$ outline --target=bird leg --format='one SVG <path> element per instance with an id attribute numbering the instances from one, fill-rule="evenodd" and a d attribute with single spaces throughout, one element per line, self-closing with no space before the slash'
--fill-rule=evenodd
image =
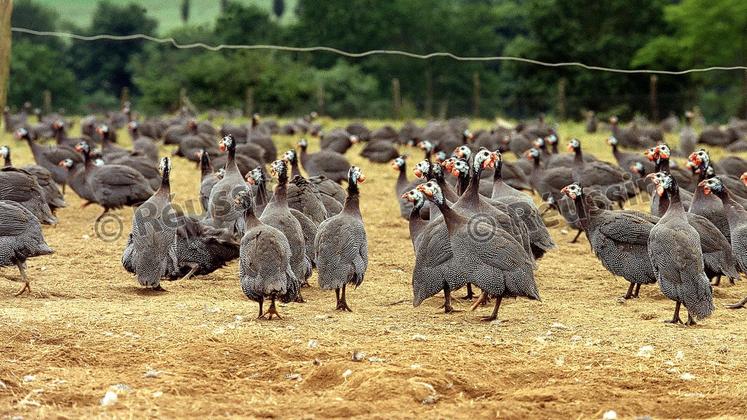
<path id="1" fill-rule="evenodd" d="M 577 241 L 582 232 L 582 231 L 580 228 L 577 232 L 576 236 L 574 238 L 570 243 L 577 243 Z"/>
<path id="2" fill-rule="evenodd" d="M 639 283 L 637 283 L 635 287 L 635 292 L 634 290 L 633 296 L 634 298 L 638 298 L 639 297 L 640 287 L 641 289 L 641 284 Z"/>
<path id="3" fill-rule="evenodd" d="M 352 312 L 346 301 L 346 285 L 343 285 L 337 305 L 336 310 L 351 312 Z M 335 289 L 338 290 L 340 289 Z"/>
<path id="4" fill-rule="evenodd" d="M 633 298 L 634 296 L 634 290 L 635 284 L 632 282 L 631 282 L 628 289 L 626 293 L 623 297 L 623 299 L 627 300 Z"/>
<path id="5" fill-rule="evenodd" d="M 681 324 L 683 323 L 679 315 L 680 308 L 681 304 L 681 302 L 677 301 L 673 317 L 674 318 L 670 321 L 665 321 L 665 322 L 673 324 Z"/>
<path id="6" fill-rule="evenodd" d="M 712 284 L 714 286 L 719 286 L 720 284 L 721 279 L 721 275 L 718 275 L 715 280 Z"/>
<path id="7" fill-rule="evenodd" d="M 300 289 L 295 300 L 296 303 L 304 303 L 306 302 L 302 296 L 301 293 Z"/>
<path id="8" fill-rule="evenodd" d="M 493 312 L 490 316 L 484 317 L 483 316 L 480 321 L 489 322 L 496 320 L 500 305 L 502 300 L 502 296 L 496 296 L 496 301 Z"/>
<path id="9" fill-rule="evenodd" d="M 259 302 L 259 314 L 257 318 L 258 319 L 262 319 L 263 317 L 263 298 L 260 298 Z"/>
<path id="10" fill-rule="evenodd" d="M 738 302 L 734 304 L 728 305 L 726 305 L 726 308 L 731 309 L 740 309 L 745 308 L 745 307 L 747 304 L 747 297 L 745 297 L 745 298 Z"/>
<path id="11" fill-rule="evenodd" d="M 445 289 L 444 294 L 445 298 L 444 307 L 444 313 L 450 313 L 455 312 L 455 311 L 451 303 L 452 300 L 450 291 Z"/>
<path id="12" fill-rule="evenodd" d="M 23 294 L 27 291 L 31 293 L 30 283 L 26 274 L 25 269 L 23 265 L 23 263 L 18 262 L 17 265 L 18 268 L 21 276 L 21 280 L 24 284 L 24 285 L 15 295 L 15 296 L 19 296 Z"/>
<path id="13" fill-rule="evenodd" d="M 182 280 L 186 280 L 192 277 L 197 270 L 199 269 L 199 265 L 195 263 L 188 264 L 191 268 L 189 272 L 184 276 L 180 279 Z"/>
<path id="14" fill-rule="evenodd" d="M 98 222 L 104 215 L 108 213 L 109 209 L 108 208 L 104 208 L 104 211 L 96 218 L 96 222 Z"/>
<path id="15" fill-rule="evenodd" d="M 483 291 L 479 297 L 473 304 L 470 308 L 470 311 L 474 311 L 475 309 L 484 303 L 487 299 L 488 298 L 487 293 Z"/>
<path id="16" fill-rule="evenodd" d="M 474 292 L 473 292 L 471 283 L 467 283 L 467 294 L 461 299 L 466 300 L 472 300 L 474 297 Z"/>
<path id="17" fill-rule="evenodd" d="M 64 198 L 66 187 L 66 183 L 63 183 L 61 187 L 62 190 L 62 194 Z"/>
<path id="18" fill-rule="evenodd" d="M 272 296 L 271 300 L 271 304 L 267 312 L 263 317 L 263 318 L 266 316 L 268 320 L 272 320 L 273 316 L 277 316 L 278 319 L 282 319 L 282 318 L 276 308 L 275 301 L 275 296 Z"/>
<path id="19" fill-rule="evenodd" d="M 697 324 L 693 317 L 689 314 L 688 315 L 688 319 L 685 325 L 689 326 L 693 326 L 697 325 Z"/>

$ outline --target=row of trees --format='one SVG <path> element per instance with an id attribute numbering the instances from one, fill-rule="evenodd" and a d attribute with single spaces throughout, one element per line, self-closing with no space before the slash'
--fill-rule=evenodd
<path id="1" fill-rule="evenodd" d="M 585 109 L 626 115 L 649 112 L 649 78 L 645 75 L 627 75 L 570 68 L 549 68 L 516 62 L 465 62 L 444 58 L 421 60 L 388 55 L 346 60 L 330 53 L 293 53 L 269 51 L 175 49 L 171 45 L 132 41 L 69 41 L 14 33 L 9 103 L 18 105 L 26 101 L 40 103 L 43 90 L 52 91 L 55 105 L 75 112 L 115 106 L 121 89 L 128 88 L 139 109 L 154 112 L 176 109 L 181 89 L 187 89 L 191 102 L 202 108 L 238 108 L 251 106 L 266 113 L 293 114 L 319 109 L 332 116 L 392 116 L 392 81 L 396 78 L 401 102 L 395 105 L 403 116 L 501 114 L 519 117 L 557 111 L 560 103 L 567 116 L 576 117 Z M 323 45 L 355 52 L 374 49 L 397 49 L 420 53 L 449 51 L 462 56 L 511 55 L 551 62 L 577 61 L 605 67 L 675 69 L 716 65 L 744 65 L 747 60 L 747 2 L 740 0 L 612 0 L 597 3 L 579 0 L 338 0 L 298 0 L 293 23 L 285 26 L 259 7 L 221 0 L 222 11 L 213 26 L 184 26 L 167 34 L 181 43 Z M 719 72 L 703 74 L 659 77 L 657 86 L 660 111 L 679 111 L 699 104 L 708 117 L 722 119 L 746 111 L 747 72 Z M 81 33 L 156 34 L 158 25 L 140 6 L 100 2 L 89 28 L 59 27 L 59 15 L 28 0 L 16 0 L 12 25 L 43 30 L 67 29 Z"/>

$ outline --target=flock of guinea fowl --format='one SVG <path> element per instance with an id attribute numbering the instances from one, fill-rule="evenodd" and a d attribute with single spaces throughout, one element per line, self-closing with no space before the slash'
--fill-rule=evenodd
<path id="1" fill-rule="evenodd" d="M 608 271 L 630 282 L 624 299 L 638 298 L 640 286 L 658 282 L 661 292 L 676 304 L 671 323 L 681 323 L 680 306 L 687 308 L 687 326 L 707 317 L 715 310 L 712 289 L 724 275 L 733 282 L 747 270 L 747 173 L 728 173 L 732 165 L 718 166 L 704 149 L 688 155 L 687 169 L 669 163 L 675 152 L 662 142 L 641 153 L 621 152 L 616 137 L 609 138 L 618 166 L 583 154 L 579 139 L 568 141 L 569 154 L 557 153 L 558 135 L 538 136 L 515 163 L 503 161 L 507 140 L 493 150 L 474 143 L 472 134 L 465 130 L 460 143 L 419 139 L 415 143 L 424 153 L 424 159 L 413 166 L 415 181 L 408 181 L 407 157 L 398 155 L 394 142 L 367 145 L 375 162 L 389 161 L 400 174 L 395 188 L 402 216 L 407 219 L 416 258 L 412 275 L 413 305 L 443 292 L 445 313 L 452 312 L 452 292 L 466 287 L 473 310 L 494 300 L 492 314 L 481 319 L 495 321 L 503 298 L 541 299 L 534 274 L 544 255 L 556 246 L 543 221 L 544 212 L 557 210 L 571 226 L 586 236 L 597 258 Z M 368 267 L 367 237 L 359 205 L 359 187 L 366 179 L 360 168 L 348 164 L 343 152 L 323 141 L 320 153 L 306 153 L 307 141 L 279 156 L 271 140 L 250 134 L 258 125 L 224 127 L 219 134 L 199 129 L 195 119 L 188 119 L 188 130 L 169 143 L 179 145 L 176 154 L 199 163 L 201 168 L 200 201 L 205 211 L 202 215 L 179 214 L 171 204 L 171 159 L 158 157 L 156 138 L 169 138 L 166 128 L 130 121 L 128 127 L 133 137 L 133 150 L 118 147 L 106 123 L 87 122 L 97 127 L 90 137 L 70 138 L 64 134 L 64 120 L 51 122 L 55 144 L 42 145 L 40 128 L 23 125 L 15 128 L 16 137 L 27 140 L 37 164 L 24 167 L 12 166 L 10 147 L 0 148 L 6 164 L 0 173 L 0 267 L 17 266 L 21 277 L 5 276 L 24 284 L 18 295 L 31 291 L 25 260 L 54 252 L 45 242 L 40 224 L 56 224 L 54 210 L 63 206 L 66 185 L 89 204 L 99 204 L 106 211 L 126 206 L 135 207 L 131 231 L 122 258 L 123 267 L 144 287 L 161 290 L 161 282 L 208 274 L 238 258 L 240 287 L 248 298 L 259 303 L 259 318 L 281 318 L 275 302 L 303 302 L 302 292 L 315 268 L 321 289 L 336 291 L 336 310 L 351 311 L 346 295 L 348 286 L 361 286 Z M 625 202 L 645 190 L 651 194 L 651 213 L 623 209 Z M 544 204 L 541 211 L 532 198 L 532 191 L 540 195 Z M 354 144 L 359 138 L 348 133 L 340 141 Z M 746 300 L 727 307 L 740 309 Z M 100 141 L 101 151 L 91 148 Z"/>

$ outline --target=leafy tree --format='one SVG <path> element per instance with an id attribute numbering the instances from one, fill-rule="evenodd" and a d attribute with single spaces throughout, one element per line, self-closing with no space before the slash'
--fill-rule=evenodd
<path id="1" fill-rule="evenodd" d="M 132 88 L 132 72 L 128 65 L 131 58 L 142 51 L 145 41 L 140 40 L 120 41 L 99 40 L 94 42 L 80 41 L 74 41 L 71 46 L 70 53 L 75 73 L 81 82 L 80 86 L 85 93 L 90 94 L 99 90 L 114 96 L 118 96 L 122 88 L 126 86 Z M 156 30 L 157 21 L 148 17 L 145 9 L 133 3 L 126 5 L 120 5 L 107 1 L 98 3 L 91 25 L 85 33 L 94 34 L 104 33 L 118 35 L 126 35 L 140 33 L 154 35 Z"/>
<path id="2" fill-rule="evenodd" d="M 285 4 L 284 0 L 273 0 L 273 12 L 277 18 L 281 18 L 283 15 L 285 11 Z"/>
<path id="3" fill-rule="evenodd" d="M 254 5 L 243 5 L 237 2 L 231 1 L 223 12 L 219 16 L 215 25 L 215 33 L 218 39 L 225 43 L 234 44 L 241 44 L 271 42 L 280 38 L 281 29 L 276 23 L 272 21 L 268 12 Z"/>
<path id="4" fill-rule="evenodd" d="M 60 65 L 64 61 L 64 51 L 60 51 L 42 43 L 34 43 L 25 39 L 14 42 L 11 54 L 11 63 L 8 104 L 19 106 L 28 100 L 39 107 L 43 101 L 43 90 L 49 90 L 52 94 L 54 107 L 62 107 L 70 111 L 76 111 L 81 96 L 76 86 L 75 75 L 70 69 Z"/>
<path id="5" fill-rule="evenodd" d="M 637 51 L 633 63 L 637 65 L 643 65 L 674 69 L 697 67 L 747 65 L 747 2 L 740 0 L 685 0 L 665 7 L 665 18 L 669 30 L 653 39 Z M 744 77 L 744 72 L 717 72 L 691 75 L 689 80 L 699 91 L 699 103 L 706 113 L 707 117 L 723 119 L 729 116 L 747 113 L 747 99 L 740 93 L 747 81 Z"/>
<path id="6" fill-rule="evenodd" d="M 58 29 L 57 23 L 60 17 L 56 11 L 50 8 L 35 3 L 31 0 L 18 0 L 14 2 L 11 20 L 12 26 L 32 29 L 40 31 L 54 31 Z M 63 43 L 58 38 L 37 36 L 33 35 L 13 32 L 13 44 L 21 40 L 27 40 L 36 44 L 44 44 L 49 46 L 54 49 L 59 49 L 63 47 Z"/>

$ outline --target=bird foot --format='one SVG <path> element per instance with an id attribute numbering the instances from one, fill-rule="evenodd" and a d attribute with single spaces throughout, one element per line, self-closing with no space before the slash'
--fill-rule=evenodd
<path id="1" fill-rule="evenodd" d="M 687 322 L 683 325 L 689 326 L 693 326 L 697 325 L 696 321 L 691 317 L 689 317 Z"/>
<path id="2" fill-rule="evenodd" d="M 447 306 L 449 307 L 444 307 L 444 313 L 446 314 L 459 312 L 463 312 L 462 310 L 458 310 L 453 308 L 452 306 Z"/>
<path id="3" fill-rule="evenodd" d="M 272 320 L 275 315 L 277 318 L 282 320 L 281 316 L 275 307 L 270 307 L 267 312 L 257 318 L 259 319 L 263 319 Z"/>
<path id="4" fill-rule="evenodd" d="M 342 302 L 337 305 L 336 310 L 340 311 L 353 312 L 345 302 Z"/>
<path id="5" fill-rule="evenodd" d="M 299 293 L 295 300 L 293 301 L 296 303 L 306 303 L 305 299 L 304 299 L 300 293 Z"/>
<path id="6" fill-rule="evenodd" d="M 480 321 L 485 322 L 491 322 L 496 320 L 497 318 L 497 316 L 485 316 L 480 318 Z"/>
<path id="7" fill-rule="evenodd" d="M 25 283 L 23 287 L 16 293 L 13 295 L 17 297 L 22 295 L 27 292 L 29 292 L 30 295 L 31 293 L 30 283 Z"/>
<path id="8" fill-rule="evenodd" d="M 683 324 L 683 321 L 679 318 L 675 318 L 671 320 L 666 320 L 662 322 L 669 324 L 675 324 L 673 325 L 679 324 Z"/>
<path id="9" fill-rule="evenodd" d="M 474 294 L 469 294 L 469 293 L 459 299 L 464 300 L 470 301 L 474 299 Z"/>

